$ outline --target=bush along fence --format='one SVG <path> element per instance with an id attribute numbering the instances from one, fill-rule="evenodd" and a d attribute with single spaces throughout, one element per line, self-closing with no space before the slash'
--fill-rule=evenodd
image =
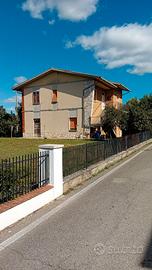
<path id="1" fill-rule="evenodd" d="M 0 231 L 4 229 L 25 217 L 31 214 L 50 202 L 55 200 L 63 194 L 63 161 L 62 159 L 63 145 L 41 145 L 37 154 L 28 156 L 20 157 L 10 160 L 6 160 L 1 162 L 0 189 L 1 203 L 0 208 L 0 220 L 3 222 L 0 222 Z M 24 194 L 30 192 L 30 194 L 26 195 L 21 198 L 20 196 Z M 20 198 L 12 201 L 11 200 L 18 197 Z M 2 205 L 5 201 L 7 203 Z"/>
<path id="2" fill-rule="evenodd" d="M 41 187 L 47 184 L 53 185 L 54 189 L 54 193 L 53 198 L 56 198 L 62 194 L 63 194 L 63 176 L 65 177 L 70 175 L 80 170 L 85 169 L 94 164 L 120 152 L 126 150 L 131 147 L 149 139 L 152 137 L 152 134 L 149 132 L 144 132 L 120 138 L 103 141 L 96 141 L 82 145 L 65 148 L 63 148 L 63 145 L 42 145 L 40 148 L 39 153 L 29 155 L 21 156 L 9 159 L 0 161 L 0 204 L 12 200 Z M 63 158 L 62 155 L 62 147 L 63 149 Z"/>
<path id="3" fill-rule="evenodd" d="M 103 141 L 97 141 L 90 143 L 85 144 L 63 149 L 63 173 L 64 177 L 68 176 L 78 171 L 83 169 L 87 169 L 89 166 L 106 159 L 125 150 L 149 139 L 152 138 L 152 135 L 150 131 L 145 131 L 147 132 L 143 132 L 119 138 L 116 138 Z"/>
<path id="4" fill-rule="evenodd" d="M 35 153 L 37 154 L 33 154 L 22 156 L 21 156 L 6 160 L 2 160 L 0 163 L 0 203 L 3 203 L 16 198 L 44 185 L 48 183 L 49 179 L 48 172 L 49 171 L 48 164 L 48 157 L 49 159 L 48 153 Z"/>

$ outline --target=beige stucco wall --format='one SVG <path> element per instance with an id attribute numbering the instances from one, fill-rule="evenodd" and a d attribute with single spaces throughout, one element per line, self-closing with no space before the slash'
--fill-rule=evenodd
<path id="1" fill-rule="evenodd" d="M 79 77 L 63 74 L 52 73 L 51 75 L 47 75 L 45 78 L 38 80 L 30 85 L 24 89 L 24 99 L 25 121 L 25 130 L 24 137 L 34 137 L 34 127 L 33 120 L 38 112 L 41 120 L 41 135 L 47 137 L 57 137 L 74 138 L 78 136 L 82 133 L 82 102 L 83 90 L 85 86 L 87 79 Z M 69 112 L 71 109 L 76 110 L 77 116 L 77 132 L 69 132 L 69 120 L 70 114 Z M 40 96 L 40 106 L 33 105 L 32 96 L 33 91 L 37 91 L 35 90 L 39 90 Z M 53 89 L 58 91 L 58 102 L 56 105 L 52 104 L 52 97 Z"/>
<path id="2" fill-rule="evenodd" d="M 78 122 L 77 128 L 77 132 L 69 132 L 69 112 L 68 110 L 58 111 L 41 112 L 41 123 L 42 137 L 48 137 L 57 138 L 55 137 L 64 138 L 75 138 L 75 137 L 80 135 L 82 126 L 82 110 L 80 109 L 78 110 L 77 111 L 77 124 Z"/>
<path id="3" fill-rule="evenodd" d="M 33 117 L 33 112 L 26 112 L 25 115 L 25 131 L 23 135 L 25 137 L 32 137 L 34 136 L 34 132 Z"/>
<path id="4" fill-rule="evenodd" d="M 24 99 L 25 121 L 25 130 L 24 137 L 34 137 L 34 118 L 40 118 L 41 124 L 41 137 L 52 137 L 75 138 L 83 133 L 82 124 L 83 120 L 86 125 L 85 120 L 91 118 L 91 124 L 100 124 L 100 120 L 103 109 L 101 100 L 94 100 L 94 81 L 84 78 L 84 77 L 54 72 L 32 83 L 24 89 Z M 118 91 L 110 90 L 105 86 L 100 84 L 96 84 L 105 94 L 105 101 L 107 95 L 111 94 L 111 101 L 108 103 L 112 105 L 117 109 L 121 103 L 122 105 L 122 99 L 121 99 Z M 77 117 L 77 132 L 69 132 L 69 126 L 70 110 L 75 110 Z M 32 95 L 33 91 L 36 91 L 39 90 L 40 96 L 40 105 L 38 106 L 33 105 Z M 52 104 L 52 96 L 53 90 L 57 90 L 58 96 L 57 98 L 58 102 L 56 105 Z M 91 91 L 91 95 L 89 91 L 84 92 L 86 96 L 82 101 L 83 94 L 83 90 L 88 88 L 92 84 Z M 83 101 L 85 110 L 84 115 L 82 111 Z M 118 137 L 121 131 L 117 130 Z"/>
<path id="5" fill-rule="evenodd" d="M 70 108 L 72 103 L 73 108 L 74 107 L 82 106 L 82 100 L 83 90 L 85 86 L 86 79 L 79 77 L 63 74 L 58 75 L 58 76 L 53 73 L 49 75 L 48 75 L 44 78 L 36 81 L 36 82 L 30 84 L 30 86 L 25 88 L 24 91 L 25 96 L 24 97 L 25 107 L 25 111 L 28 110 L 33 110 L 32 97 L 33 90 L 34 91 L 39 90 L 40 92 L 40 100 L 41 110 L 44 109 L 50 109 L 51 103 L 52 93 L 52 89 L 57 90 L 58 90 L 58 109 L 61 109 L 69 107 Z"/>

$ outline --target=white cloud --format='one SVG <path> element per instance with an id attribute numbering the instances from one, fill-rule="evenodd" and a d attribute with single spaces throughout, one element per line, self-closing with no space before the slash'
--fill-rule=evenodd
<path id="1" fill-rule="evenodd" d="M 16 84 L 19 84 L 27 80 L 27 78 L 23 76 L 17 76 L 19 77 L 15 77 L 14 80 Z"/>
<path id="2" fill-rule="evenodd" d="M 35 18 L 39 19 L 43 19 L 43 12 L 48 10 L 48 11 L 52 12 L 52 11 L 56 10 L 60 19 L 63 19 L 73 21 L 78 21 L 85 20 L 96 11 L 98 0 L 48 0 L 26 0 L 22 5 L 22 9 L 25 11 L 29 11 L 32 17 Z"/>
<path id="3" fill-rule="evenodd" d="M 80 35 L 72 44 L 69 40 L 65 47 L 70 48 L 73 46 L 81 45 L 84 50 L 88 50 L 92 51 L 95 57 L 100 64 L 105 64 L 106 68 L 111 69 L 126 66 L 131 66 L 127 70 L 129 73 L 141 75 L 145 73 L 152 73 L 152 24 L 146 25 L 142 25 L 135 23 L 136 24 L 131 24 L 120 26 L 114 26 L 110 28 L 105 27 L 101 28 L 92 35 L 90 36 Z"/>
<path id="4" fill-rule="evenodd" d="M 16 101 L 21 102 L 21 96 L 18 95 L 16 99 L 16 96 L 13 96 L 9 98 L 4 100 L 5 103 L 16 103 Z"/>
<path id="5" fill-rule="evenodd" d="M 48 23 L 50 25 L 54 25 L 55 24 L 55 20 L 53 19 L 51 20 L 49 20 Z"/>
<path id="6" fill-rule="evenodd" d="M 69 49 L 74 47 L 75 44 L 71 41 L 69 40 L 65 42 L 65 48 Z"/>

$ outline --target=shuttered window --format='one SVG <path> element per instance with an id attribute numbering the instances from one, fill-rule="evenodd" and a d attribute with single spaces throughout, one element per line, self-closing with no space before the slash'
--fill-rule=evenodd
<path id="1" fill-rule="evenodd" d="M 57 103 L 57 90 L 53 90 L 52 101 L 52 103 Z"/>
<path id="2" fill-rule="evenodd" d="M 94 94 L 94 100 L 98 100 L 101 101 L 102 99 L 102 93 L 101 89 L 97 88 L 96 87 Z"/>
<path id="3" fill-rule="evenodd" d="M 40 119 L 34 119 L 34 136 L 36 137 L 40 137 L 41 135 L 41 130 Z"/>
<path id="4" fill-rule="evenodd" d="M 72 131 L 77 131 L 77 118 L 75 117 L 71 117 L 69 121 L 70 122 L 69 125 L 69 130 Z"/>
<path id="5" fill-rule="evenodd" d="M 40 104 L 39 93 L 40 92 L 36 91 L 34 92 L 33 93 L 33 105 L 39 105 Z"/>

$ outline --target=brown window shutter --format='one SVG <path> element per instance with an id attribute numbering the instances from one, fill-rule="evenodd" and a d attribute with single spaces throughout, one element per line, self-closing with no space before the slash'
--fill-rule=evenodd
<path id="1" fill-rule="evenodd" d="M 57 103 L 57 90 L 53 90 L 52 101 L 52 103 Z"/>
<path id="2" fill-rule="evenodd" d="M 33 105 L 39 105 L 40 103 L 39 92 L 37 91 L 38 92 L 33 92 Z"/>
<path id="3" fill-rule="evenodd" d="M 40 104 L 39 93 L 38 91 L 37 94 L 37 104 Z"/>
<path id="4" fill-rule="evenodd" d="M 33 92 L 33 106 L 35 103 L 35 92 Z"/>
<path id="5" fill-rule="evenodd" d="M 72 117 L 71 119 L 70 117 L 70 131 L 76 131 L 77 129 L 77 118 L 76 117 Z"/>

